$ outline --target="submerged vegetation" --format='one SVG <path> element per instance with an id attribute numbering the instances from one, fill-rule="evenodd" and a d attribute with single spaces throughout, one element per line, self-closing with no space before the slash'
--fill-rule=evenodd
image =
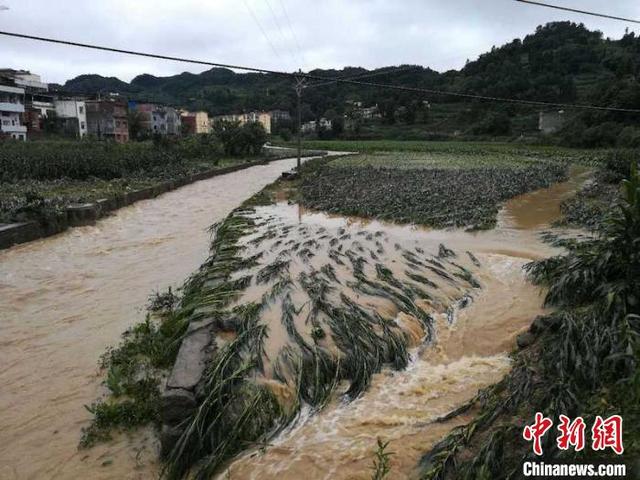
<path id="1" fill-rule="evenodd" d="M 257 207 L 239 209 L 218 227 L 211 258 L 191 282 L 182 301 L 183 308 L 194 307 L 190 321 L 211 321 L 215 337 L 212 357 L 197 392 L 199 407 L 180 427 L 182 433 L 167 458 L 167 473 L 172 477 L 180 477 L 190 470 L 199 478 L 207 478 L 231 456 L 253 445 L 263 443 L 294 419 L 303 404 L 313 409 L 322 408 L 336 390 L 349 400 L 358 397 L 369 385 L 373 374 L 386 365 L 399 370 L 408 364 L 408 346 L 431 338 L 433 308 L 422 304 L 447 305 L 478 285 L 471 271 L 453 261 L 456 252 L 447 249 L 452 259 L 411 251 L 406 246 L 390 247 L 386 233 L 347 229 L 340 220 L 333 225 L 298 224 L 289 220 L 284 207 Z M 376 243 L 387 246 L 379 256 L 389 265 L 391 258 L 425 278 L 432 277 L 431 286 L 417 284 L 402 271 L 394 272 L 371 259 L 370 252 L 377 248 Z M 407 324 L 400 323 L 382 307 L 407 314 Z M 440 265 L 441 278 L 425 267 L 430 262 Z M 467 272 L 468 276 L 455 280 L 455 272 Z M 245 250 L 263 252 L 256 255 L 246 254 Z"/>
<path id="2" fill-rule="evenodd" d="M 545 187 L 566 178 L 566 163 L 532 156 L 482 151 L 470 151 L 460 154 L 433 152 L 419 154 L 375 153 L 335 160 L 305 175 L 300 189 L 302 204 L 312 208 L 337 213 L 432 226 L 438 228 L 450 227 L 489 228 L 493 226 L 501 202 L 528 191 Z"/>
<path id="3" fill-rule="evenodd" d="M 391 470 L 390 461 L 390 457 L 395 453 L 386 451 L 390 441 L 383 442 L 381 438 L 377 437 L 377 448 L 375 454 L 376 457 L 373 463 L 372 468 L 373 471 L 372 480 L 384 480 L 389 474 Z"/>
<path id="4" fill-rule="evenodd" d="M 640 356 L 640 284 L 637 280 L 640 273 L 640 177 L 634 160 L 629 179 L 624 181 L 619 202 L 602 223 L 595 238 L 565 244 L 568 253 L 529 264 L 527 269 L 533 281 L 547 287 L 546 304 L 557 307 L 555 313 L 534 320 L 529 333 L 538 337 L 533 346 L 517 354 L 515 368 L 503 381 L 483 392 L 465 407 L 480 403 L 480 414 L 470 424 L 456 429 L 423 458 L 425 479 L 459 478 L 513 478 L 520 470 L 522 462 L 534 455 L 521 439 L 522 428 L 538 410 L 556 422 L 561 414 L 571 417 L 583 416 L 588 425 L 598 415 L 620 414 L 624 419 L 625 454 L 627 459 L 636 457 L 640 448 L 640 372 L 637 367 Z M 544 442 L 544 461 L 556 459 L 581 461 L 588 453 L 559 450 L 551 435 Z M 607 460 L 607 452 L 588 451 L 589 459 Z"/>
<path id="5" fill-rule="evenodd" d="M 127 335 L 121 346 L 106 355 L 104 365 L 108 370 L 106 384 L 112 395 L 92 407 L 96 419 L 85 434 L 84 445 L 107 436 L 110 429 L 160 421 L 159 400 L 162 386 L 181 341 L 195 329 L 210 328 L 213 338 L 204 373 L 194 391 L 198 407 L 178 426 L 180 432 L 171 448 L 166 448 L 166 475 L 174 479 L 189 474 L 206 479 L 233 455 L 268 440 L 296 417 L 303 404 L 314 410 L 322 408 L 335 393 L 354 400 L 368 388 L 373 375 L 385 366 L 402 370 L 409 362 L 408 348 L 432 339 L 433 317 L 480 286 L 473 273 L 479 266 L 471 257 L 435 243 L 430 252 L 380 231 L 357 229 L 340 220 L 327 224 L 297 223 L 286 205 L 262 206 L 260 193 L 212 229 L 214 236 L 210 258 L 185 285 L 179 300 L 172 291 L 152 297 L 150 318 Z M 142 378 L 154 380 L 152 394 L 131 398 L 129 386 Z M 129 408 L 128 401 L 147 408 L 136 415 L 120 415 L 115 409 Z M 383 451 L 379 460 L 380 475 L 386 475 L 388 454 Z"/>
<path id="6" fill-rule="evenodd" d="M 284 183 L 264 189 L 213 228 L 210 257 L 183 287 L 179 297 L 172 290 L 151 298 L 147 320 L 129 331 L 121 345 L 104 356 L 109 396 L 90 407 L 95 419 L 82 438 L 84 447 L 107 437 L 114 428 L 129 428 L 148 423 L 167 426 L 162 416 L 162 393 L 180 348 L 195 332 L 206 330 L 212 338 L 205 348 L 204 372 L 191 392 L 196 404 L 163 441 L 164 476 L 209 478 L 238 453 L 262 445 L 296 419 L 303 407 L 315 413 L 337 395 L 349 402 L 367 390 L 374 374 L 385 368 L 404 369 L 410 361 L 410 349 L 434 339 L 434 316 L 450 319 L 455 307 L 465 308 L 480 283 L 481 261 L 471 252 L 460 252 L 433 241 L 419 241 L 354 224 L 343 218 L 300 219 L 297 205 L 272 202 Z M 638 272 L 637 237 L 640 214 L 637 197 L 627 196 L 620 215 L 614 216 L 596 239 L 567 243 L 569 254 L 528 266 L 534 281 L 550 285 L 547 303 L 561 307 L 558 312 L 536 320 L 532 329 L 541 341 L 517 360 L 514 370 L 499 384 L 487 390 L 455 414 L 481 404 L 481 414 L 472 424 L 456 429 L 425 458 L 425 478 L 497 478 L 501 463 L 515 468 L 518 459 L 504 445 L 523 420 L 497 421 L 531 406 L 551 415 L 597 410 L 591 394 L 597 390 L 610 406 L 620 397 L 610 378 L 627 378 L 634 370 L 636 300 L 639 293 L 631 280 Z M 501 200 L 564 178 L 568 160 L 472 151 L 455 158 L 446 153 L 433 152 L 402 157 L 386 153 L 310 161 L 302 167 L 300 178 L 289 185 L 289 198 L 317 199 L 319 209 L 332 210 L 328 205 L 341 194 L 351 213 L 436 225 L 491 226 Z M 389 455 L 381 441 L 373 467 L 375 479 L 389 477 Z M 478 445 L 472 460 L 461 462 L 456 458 L 465 447 Z M 639 190 L 629 182 L 627 191 Z"/>
<path id="7" fill-rule="evenodd" d="M 113 429 L 131 429 L 152 422 L 158 424 L 160 407 L 160 386 L 164 379 L 164 372 L 173 365 L 186 325 L 184 314 L 177 309 L 177 298 L 170 288 L 167 292 L 151 297 L 145 321 L 136 325 L 124 333 L 122 342 L 118 347 L 110 349 L 103 355 L 100 365 L 106 372 L 105 386 L 108 390 L 108 396 L 87 407 L 93 418 L 92 424 L 84 430 L 80 443 L 80 447 L 89 447 L 97 442 L 110 439 Z"/>

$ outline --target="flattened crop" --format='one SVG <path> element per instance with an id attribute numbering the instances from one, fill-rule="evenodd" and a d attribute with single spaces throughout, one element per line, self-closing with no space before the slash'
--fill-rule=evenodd
<path id="1" fill-rule="evenodd" d="M 489 228 L 494 225 L 501 202 L 518 195 L 536 189 L 547 187 L 553 183 L 566 179 L 566 166 L 562 163 L 544 161 L 532 162 L 530 158 L 518 165 L 514 160 L 494 162 L 481 161 L 478 166 L 461 167 L 448 165 L 434 167 L 434 160 L 429 158 L 429 165 L 424 168 L 416 167 L 415 158 L 409 169 L 402 162 L 385 167 L 377 167 L 368 162 L 357 164 L 357 160 L 349 159 L 344 163 L 334 162 L 314 170 L 313 174 L 304 175 L 301 187 L 301 201 L 306 207 L 340 214 L 375 218 L 404 223 L 424 224 L 438 228 L 455 227 Z"/>

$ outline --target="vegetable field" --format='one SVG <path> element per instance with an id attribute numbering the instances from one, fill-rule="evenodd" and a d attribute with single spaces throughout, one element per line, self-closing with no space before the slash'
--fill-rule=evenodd
<path id="1" fill-rule="evenodd" d="M 452 227 L 489 228 L 493 226 L 501 202 L 525 192 L 545 187 L 566 178 L 566 162 L 506 153 L 481 152 L 456 154 L 445 152 L 413 153 L 394 152 L 365 154 L 331 161 L 325 165 L 308 168 L 300 189 L 302 204 L 311 208 L 348 215 L 368 217 L 399 222 L 423 224 L 438 228 Z"/>
<path id="2" fill-rule="evenodd" d="M 592 165 L 602 162 L 610 151 L 604 150 L 596 150 L 576 149 L 545 145 L 531 145 L 515 143 L 489 142 L 423 141 L 405 141 L 383 140 L 355 141 L 329 140 L 319 141 L 303 141 L 303 148 L 339 151 L 348 151 L 364 153 L 382 152 L 425 153 L 459 155 L 507 155 L 522 159 L 528 157 Z"/>

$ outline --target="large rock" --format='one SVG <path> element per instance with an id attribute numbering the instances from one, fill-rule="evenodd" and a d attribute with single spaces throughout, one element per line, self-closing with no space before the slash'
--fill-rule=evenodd
<path id="1" fill-rule="evenodd" d="M 160 437 L 161 449 L 161 456 L 166 458 L 174 447 L 180 438 L 183 432 L 182 428 L 175 426 L 163 425 L 161 431 Z"/>
<path id="2" fill-rule="evenodd" d="M 535 335 L 530 332 L 526 332 L 517 336 L 517 346 L 521 349 L 525 348 L 531 345 L 535 340 L 536 339 Z"/>
<path id="3" fill-rule="evenodd" d="M 172 371 L 167 383 L 167 387 L 171 389 L 176 388 L 193 391 L 203 375 L 207 362 L 210 357 L 210 349 L 213 339 L 211 328 L 214 319 L 205 319 L 191 322 L 183 340 Z"/>
<path id="4" fill-rule="evenodd" d="M 161 397 L 161 416 L 163 424 L 174 426 L 179 424 L 185 419 L 189 417 L 197 406 L 194 394 L 181 388 L 169 388 L 164 391 Z"/>

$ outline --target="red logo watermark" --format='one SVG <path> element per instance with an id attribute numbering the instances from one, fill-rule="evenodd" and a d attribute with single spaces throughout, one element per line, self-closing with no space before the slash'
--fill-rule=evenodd
<path id="1" fill-rule="evenodd" d="M 616 454 L 621 455 L 624 451 L 622 436 L 622 416 L 614 415 L 604 419 L 600 416 L 597 416 L 591 429 L 591 449 L 596 450 L 604 450 L 610 447 Z M 578 417 L 572 421 L 569 417 L 560 414 L 560 423 L 557 427 L 559 433 L 555 439 L 559 449 L 566 450 L 572 447 L 576 452 L 585 449 L 585 436 L 586 424 L 582 417 Z M 537 411 L 533 425 L 526 425 L 523 431 L 523 438 L 527 441 L 533 442 L 533 452 L 540 457 L 543 453 L 542 446 L 542 437 L 553 427 L 553 421 Z"/>

